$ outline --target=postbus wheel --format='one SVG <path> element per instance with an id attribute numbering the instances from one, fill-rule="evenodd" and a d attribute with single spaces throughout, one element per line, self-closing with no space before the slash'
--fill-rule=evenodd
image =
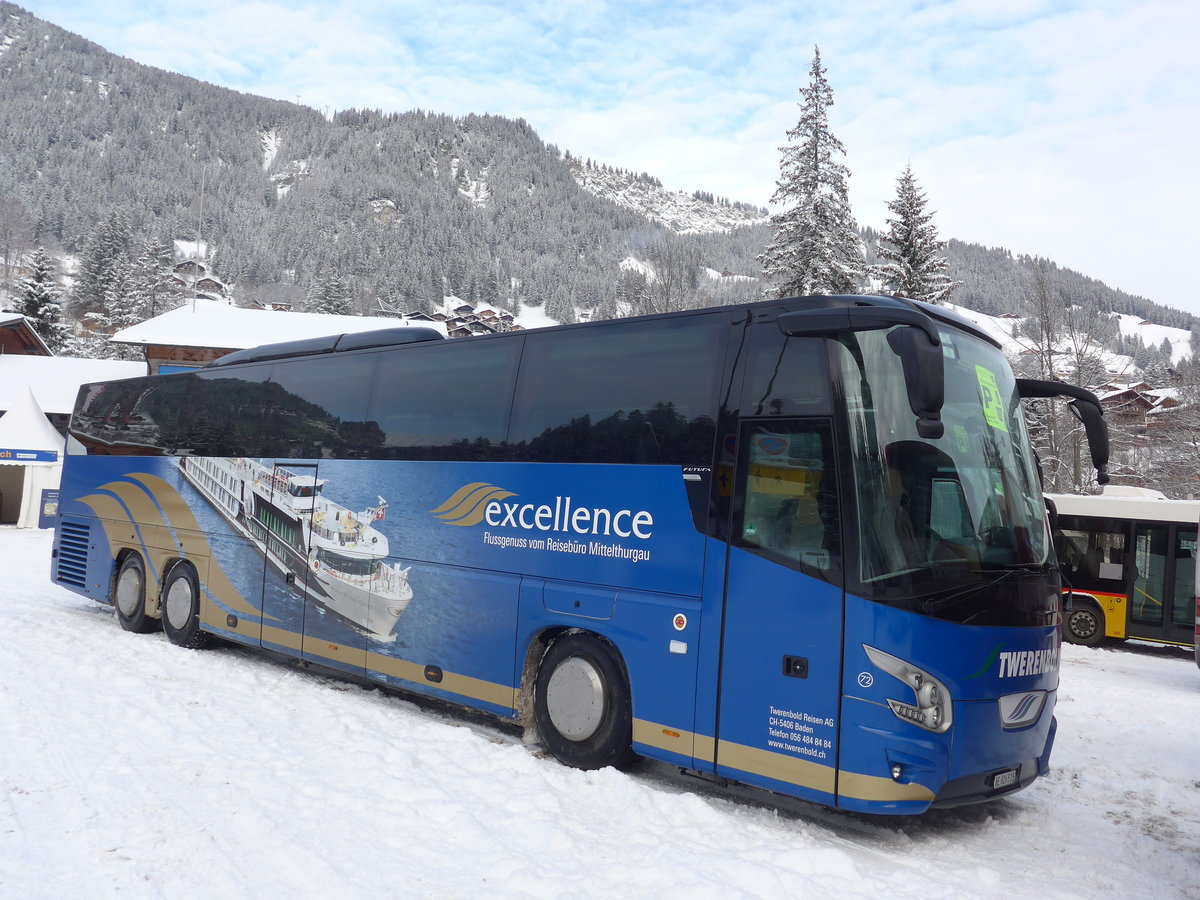
<path id="1" fill-rule="evenodd" d="M 1085 646 L 1095 646 L 1101 643 L 1106 635 L 1103 615 L 1099 608 L 1091 601 L 1076 599 L 1074 606 L 1065 619 L 1063 633 L 1068 642 Z"/>
<path id="2" fill-rule="evenodd" d="M 163 612 L 162 622 L 165 633 L 172 643 L 188 649 L 201 649 L 209 645 L 212 636 L 200 629 L 200 594 L 195 570 L 189 563 L 181 561 L 173 566 L 164 581 L 162 606 Z"/>
<path id="3" fill-rule="evenodd" d="M 543 742 L 560 762 L 580 769 L 598 769 L 608 766 L 627 767 L 637 759 L 631 748 L 632 730 L 632 706 L 625 672 L 615 653 L 607 643 L 589 634 L 572 632 L 559 637 L 551 644 L 540 663 L 535 683 L 534 716 Z"/>
<path id="4" fill-rule="evenodd" d="M 145 567 L 141 557 L 137 552 L 130 552 L 122 560 L 115 580 L 113 596 L 118 621 L 123 629 L 129 632 L 143 634 L 156 631 L 161 621 L 147 614 L 145 601 L 146 595 L 146 582 Z"/>

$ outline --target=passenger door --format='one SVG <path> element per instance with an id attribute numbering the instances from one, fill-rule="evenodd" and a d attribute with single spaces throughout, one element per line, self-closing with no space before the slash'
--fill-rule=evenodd
<path id="1" fill-rule="evenodd" d="M 836 771 L 843 609 L 839 513 L 832 424 L 829 418 L 749 418 L 739 424 L 728 554 L 718 714 L 717 773 L 834 805 L 836 798 Z"/>
<path id="2" fill-rule="evenodd" d="M 1197 528 L 1193 526 L 1158 523 L 1139 523 L 1136 528 L 1134 543 L 1134 564 L 1131 568 L 1133 583 L 1129 592 L 1128 637 L 1191 645 L 1194 635 L 1195 560 L 1197 549 Z"/>

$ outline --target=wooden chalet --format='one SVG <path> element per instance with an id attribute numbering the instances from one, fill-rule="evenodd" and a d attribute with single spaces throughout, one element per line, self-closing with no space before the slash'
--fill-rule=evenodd
<path id="1" fill-rule="evenodd" d="M 0 312 L 0 353 L 24 355 L 54 356 L 28 318 L 19 313 Z"/>

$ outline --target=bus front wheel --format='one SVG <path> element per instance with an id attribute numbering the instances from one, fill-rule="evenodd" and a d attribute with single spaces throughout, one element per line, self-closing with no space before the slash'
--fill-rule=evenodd
<path id="1" fill-rule="evenodd" d="M 176 645 L 189 649 L 201 649 L 209 645 L 210 635 L 200 629 L 200 595 L 197 576 L 191 565 L 185 562 L 179 562 L 169 571 L 163 586 L 163 628 L 169 640 Z"/>
<path id="2" fill-rule="evenodd" d="M 535 684 L 534 713 L 541 738 L 555 757 L 564 764 L 581 769 L 598 769 L 608 766 L 625 767 L 636 759 L 631 749 L 632 720 L 630 695 L 623 667 L 608 644 L 593 636 L 581 633 L 569 633 L 558 638 L 550 645 L 539 666 Z"/>
<path id="3" fill-rule="evenodd" d="M 139 554 L 131 551 L 121 561 L 114 587 L 114 602 L 118 621 L 123 629 L 130 632 L 143 634 L 155 631 L 160 625 L 159 620 L 147 614 L 145 601 L 146 591 L 145 566 Z"/>
<path id="4" fill-rule="evenodd" d="M 1068 642 L 1086 646 L 1096 646 L 1105 638 L 1105 630 L 1103 614 L 1093 602 L 1075 600 L 1076 604 L 1068 613 L 1064 623 L 1064 636 Z"/>

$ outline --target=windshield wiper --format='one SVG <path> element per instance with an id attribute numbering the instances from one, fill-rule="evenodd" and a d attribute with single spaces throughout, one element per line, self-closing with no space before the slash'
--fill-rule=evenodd
<path id="1" fill-rule="evenodd" d="M 994 587 L 1010 578 L 1015 574 L 1045 574 L 1050 571 L 1051 563 L 1018 563 L 1006 564 L 985 570 L 970 570 L 969 574 L 985 576 L 991 575 L 995 576 L 952 592 L 940 598 L 927 600 L 921 605 L 925 614 L 933 614 L 954 605 L 963 600 L 985 590 Z"/>

